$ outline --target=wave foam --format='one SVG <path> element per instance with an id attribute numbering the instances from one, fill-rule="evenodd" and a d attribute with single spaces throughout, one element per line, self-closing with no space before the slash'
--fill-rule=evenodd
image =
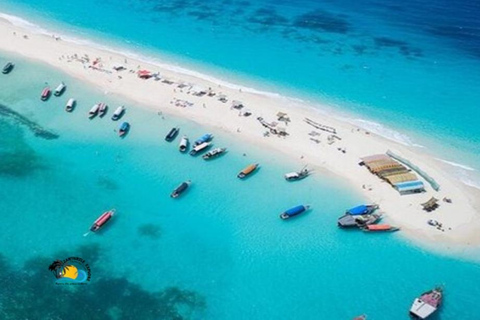
<path id="1" fill-rule="evenodd" d="M 406 146 L 424 147 L 420 145 L 413 143 L 412 139 L 407 135 L 394 130 L 387 127 L 379 123 L 373 121 L 362 119 L 343 119 L 348 122 L 357 126 L 363 129 L 376 134 L 392 141 L 394 141 Z"/>
<path id="2" fill-rule="evenodd" d="M 457 163 L 450 161 L 445 160 L 440 158 L 434 158 L 437 160 L 450 165 L 456 167 L 469 171 L 477 171 L 477 170 L 466 165 Z"/>

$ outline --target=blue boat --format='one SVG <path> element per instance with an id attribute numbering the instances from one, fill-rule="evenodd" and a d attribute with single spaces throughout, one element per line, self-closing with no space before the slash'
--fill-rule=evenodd
<path id="1" fill-rule="evenodd" d="M 193 145 L 194 147 L 201 144 L 205 142 L 209 142 L 213 137 L 213 135 L 208 133 L 206 134 L 205 134 L 195 141 Z"/>
<path id="2" fill-rule="evenodd" d="M 379 208 L 379 206 L 375 204 L 371 205 L 360 205 L 352 208 L 346 211 L 346 214 L 353 215 L 361 215 L 370 214 L 372 213 Z"/>
<path id="3" fill-rule="evenodd" d="M 280 216 L 281 219 L 285 220 L 298 215 L 305 212 L 306 211 L 310 208 L 308 205 L 299 205 L 297 206 L 287 210 L 283 213 Z"/>
<path id="4" fill-rule="evenodd" d="M 130 124 L 127 122 L 123 122 L 120 127 L 119 130 L 119 136 L 121 137 L 125 136 L 128 132 L 130 128 Z"/>

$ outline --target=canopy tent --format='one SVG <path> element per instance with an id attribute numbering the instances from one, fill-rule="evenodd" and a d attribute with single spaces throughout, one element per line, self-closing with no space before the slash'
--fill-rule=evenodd
<path id="1" fill-rule="evenodd" d="M 146 70 L 139 70 L 137 73 L 138 77 L 144 79 L 149 79 L 152 75 L 150 71 Z"/>
<path id="2" fill-rule="evenodd" d="M 361 159 L 364 163 L 368 163 L 381 160 L 390 160 L 390 156 L 389 158 L 386 154 L 376 154 L 378 155 L 373 155 L 361 158 Z"/>
<path id="3" fill-rule="evenodd" d="M 425 191 L 424 185 L 422 181 L 416 180 L 418 181 L 413 181 L 398 183 L 394 185 L 395 189 L 401 194 L 404 194 L 417 193 Z"/>
<path id="4" fill-rule="evenodd" d="M 440 201 L 434 197 L 432 197 L 426 202 L 421 204 L 423 208 L 423 210 L 425 210 L 429 212 L 434 210 L 439 207 L 438 201 Z"/>
<path id="5" fill-rule="evenodd" d="M 404 168 L 404 166 L 395 162 L 391 162 L 387 163 L 384 163 L 380 164 L 377 166 L 371 167 L 369 168 L 372 173 L 380 173 L 386 170 L 389 170 L 397 168 Z"/>
<path id="6" fill-rule="evenodd" d="M 394 185 L 400 183 L 412 181 L 417 181 L 418 179 L 416 175 L 416 174 L 409 172 L 411 173 L 406 173 L 393 175 L 385 177 L 385 180 L 389 182 L 390 184 Z"/>
<path id="7" fill-rule="evenodd" d="M 410 170 L 406 168 L 395 167 L 397 168 L 387 169 L 382 171 L 377 174 L 380 177 L 385 179 L 386 178 L 389 176 L 400 174 L 410 173 Z"/>

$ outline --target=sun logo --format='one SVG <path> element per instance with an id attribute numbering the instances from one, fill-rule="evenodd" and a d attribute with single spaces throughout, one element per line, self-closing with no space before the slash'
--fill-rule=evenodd
<path id="1" fill-rule="evenodd" d="M 90 268 L 88 264 L 81 258 L 72 257 L 64 260 L 55 260 L 47 269 L 53 273 L 57 280 L 55 284 L 84 284 L 90 281 Z"/>

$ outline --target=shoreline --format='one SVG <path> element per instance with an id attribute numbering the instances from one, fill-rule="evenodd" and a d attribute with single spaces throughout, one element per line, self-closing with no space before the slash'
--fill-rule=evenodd
<path id="1" fill-rule="evenodd" d="M 302 164 L 326 169 L 350 183 L 351 187 L 365 198 L 380 205 L 381 211 L 386 212 L 386 219 L 401 227 L 403 236 L 416 242 L 446 246 L 471 247 L 480 244 L 480 236 L 474 233 L 480 227 L 479 200 L 480 191 L 464 185 L 447 174 L 433 157 L 420 154 L 418 148 L 405 146 L 359 128 L 349 123 L 341 121 L 333 116 L 304 104 L 301 100 L 292 99 L 275 94 L 269 95 L 254 89 L 246 90 L 241 87 L 233 88 L 188 74 L 166 69 L 160 65 L 153 65 L 120 54 L 66 41 L 18 27 L 0 17 L 0 49 L 42 62 L 101 89 L 108 94 L 113 94 L 135 101 L 153 111 L 160 111 L 221 130 L 245 141 L 280 153 Z M 434 177 L 441 185 L 440 193 L 433 191 L 430 186 L 426 186 L 427 193 L 401 196 L 391 186 L 369 173 L 366 168 L 358 166 L 361 157 L 386 152 L 389 148 L 405 157 Z M 275 136 L 263 137 L 265 130 L 256 119 L 260 116 L 269 122 L 276 121 L 276 112 L 286 112 L 291 120 L 285 127 L 289 134 L 285 139 Z M 326 133 L 320 131 L 319 143 L 312 142 L 308 133 L 315 129 L 303 122 L 303 118 L 310 118 L 336 129 L 342 139 L 331 145 L 327 144 Z M 181 81 L 209 88 L 228 97 L 228 103 L 219 102 L 216 97 L 196 96 L 176 86 Z M 159 81 L 139 79 L 136 73 L 128 70 L 147 69 L 160 72 L 161 77 L 176 81 L 174 86 Z M 420 204 L 433 196 L 440 199 L 447 197 L 454 199 L 452 204 L 442 203 L 439 209 L 430 214 L 421 210 Z M 238 111 L 230 107 L 232 100 L 240 100 L 253 115 L 247 117 L 238 117 Z M 444 224 L 446 231 L 440 232 L 426 223 L 428 219 L 436 219 Z M 96 57 L 101 57 L 102 70 L 113 71 L 109 73 L 87 67 Z M 193 106 L 183 108 L 174 106 L 173 98 L 191 102 Z M 127 70 L 116 73 L 112 68 L 119 65 L 127 66 Z M 88 53 L 89 63 L 79 61 Z M 336 147 L 348 150 L 345 154 L 338 151 Z"/>

